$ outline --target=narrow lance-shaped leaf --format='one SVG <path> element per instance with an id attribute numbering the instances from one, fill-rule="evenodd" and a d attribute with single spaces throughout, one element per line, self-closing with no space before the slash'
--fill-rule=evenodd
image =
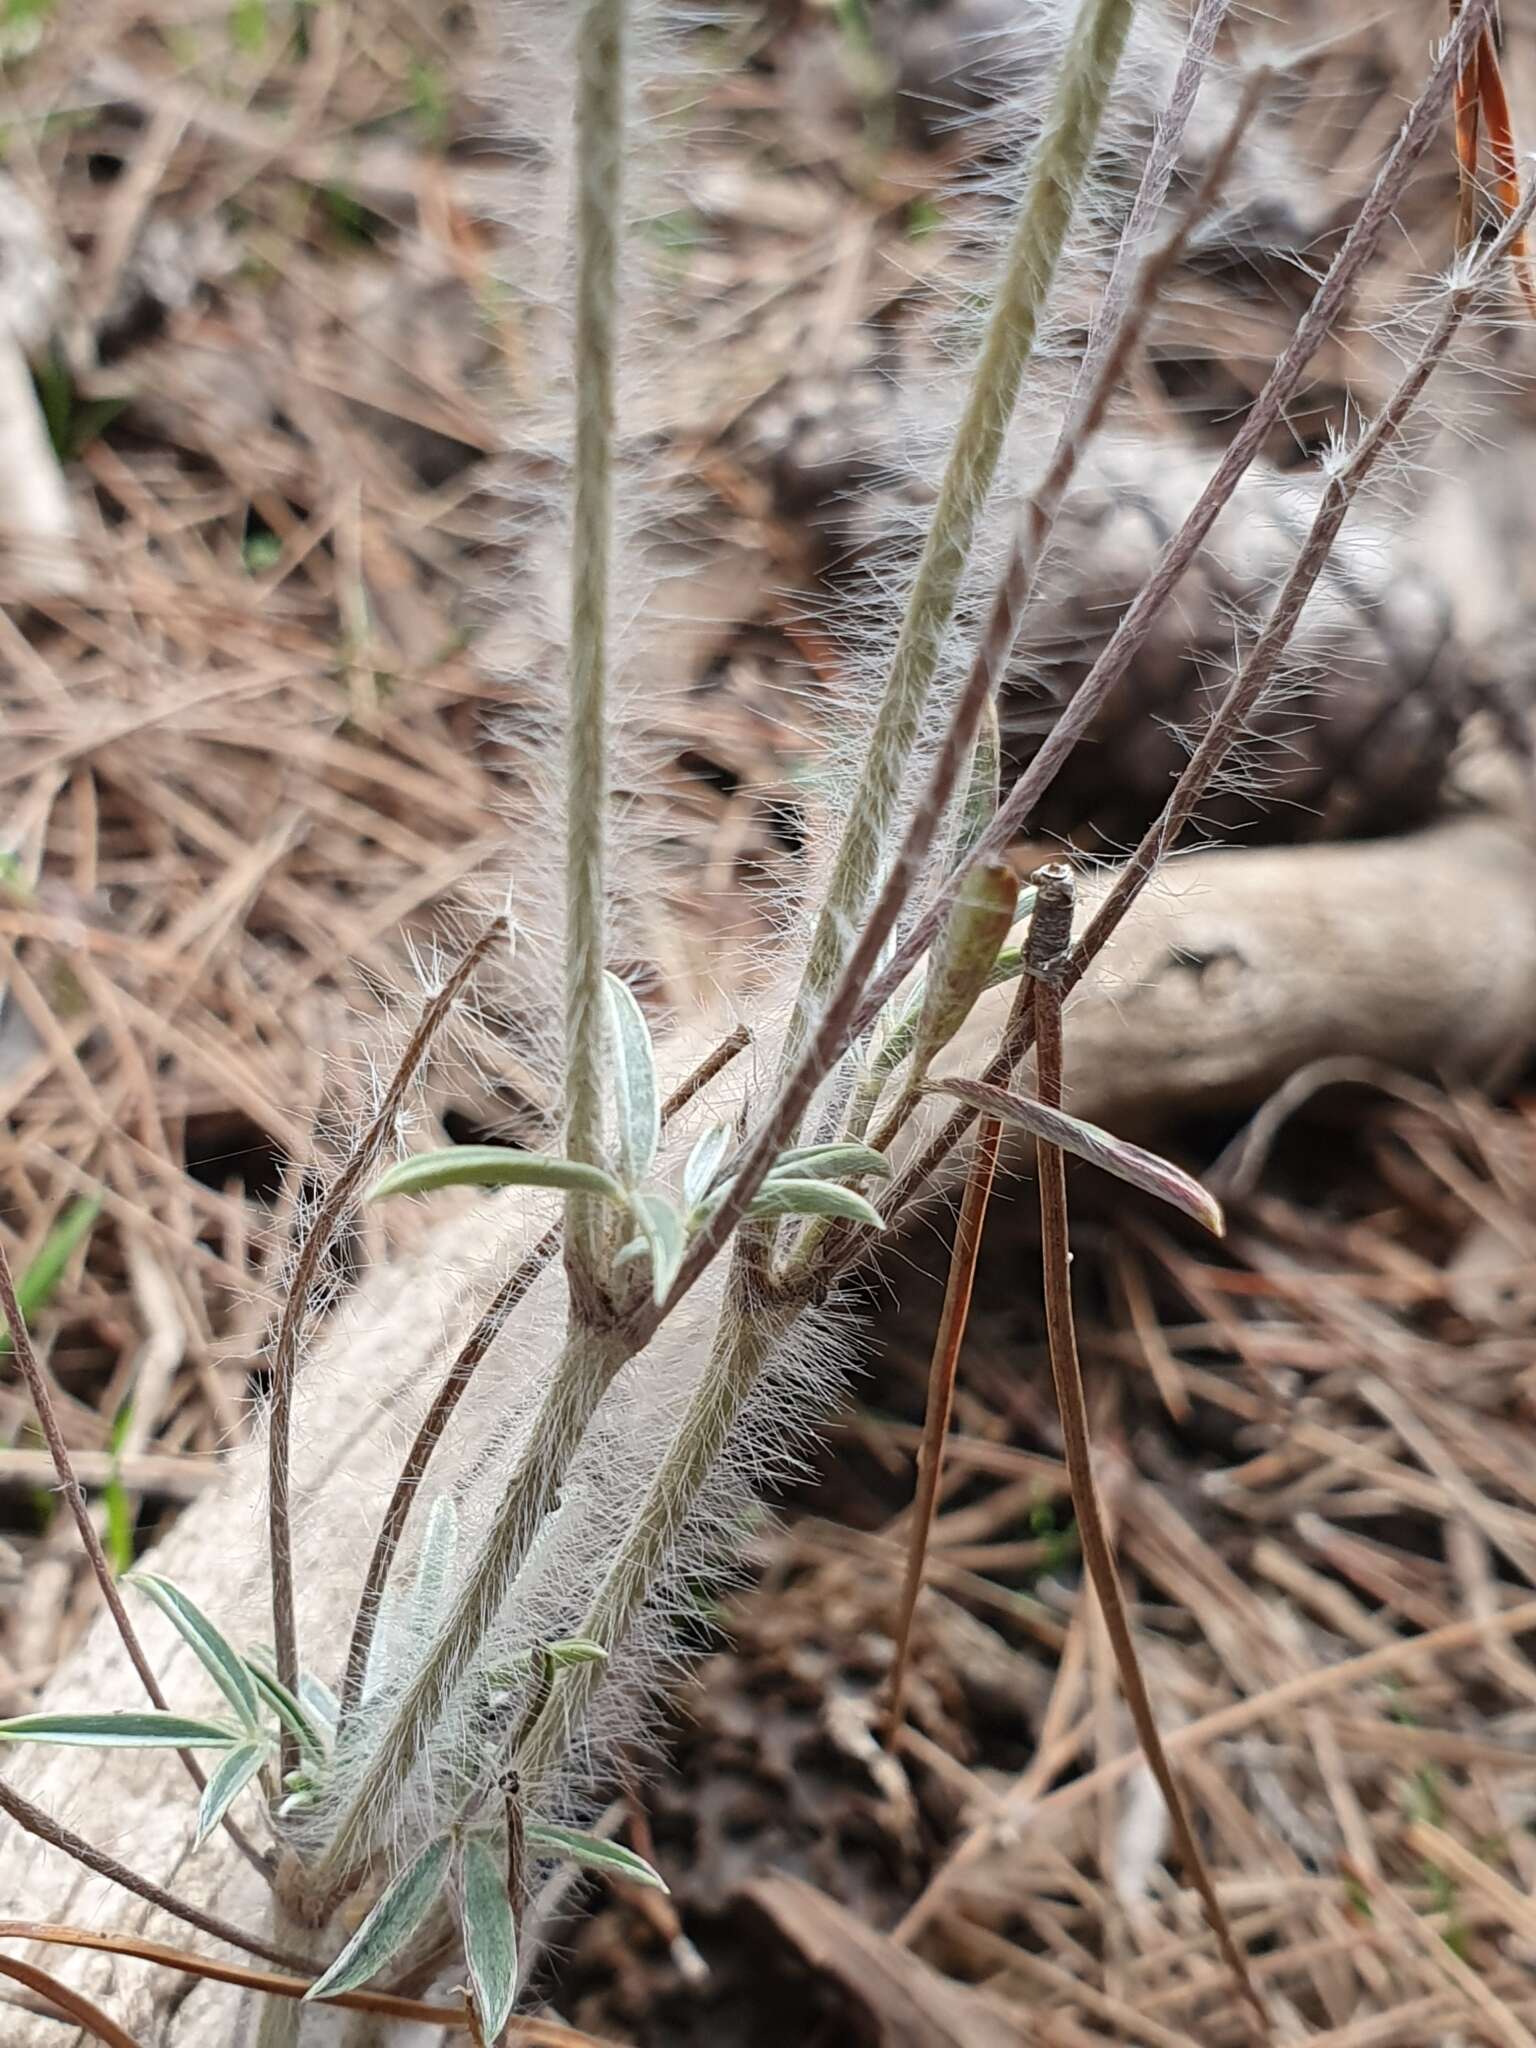
<path id="1" fill-rule="evenodd" d="M 0 1740 L 32 1741 L 69 1746 L 128 1748 L 154 1748 L 225 1749 L 242 1743 L 244 1733 L 231 1727 L 149 1709 L 122 1713 L 37 1713 L 0 1722 Z"/>
<path id="2" fill-rule="evenodd" d="M 625 1199 L 624 1191 L 613 1177 L 597 1167 L 585 1163 L 507 1147 L 470 1145 L 444 1148 L 404 1159 L 386 1172 L 370 1192 L 369 1201 L 405 1194 L 421 1194 L 456 1186 L 534 1186 L 598 1196 L 620 1205 Z"/>
<path id="3" fill-rule="evenodd" d="M 640 1189 L 631 1198 L 632 1212 L 650 1249 L 654 1300 L 659 1304 L 664 1300 L 681 1265 L 686 1250 L 687 1236 L 683 1217 L 665 1196 Z"/>
<path id="4" fill-rule="evenodd" d="M 830 1217 L 859 1223 L 875 1229 L 884 1229 L 884 1223 L 878 1211 L 862 1195 L 833 1182 L 787 1178 L 766 1180 L 746 1211 L 749 1217 L 756 1218 L 796 1215 Z"/>
<path id="5" fill-rule="evenodd" d="M 842 1180 L 867 1175 L 886 1177 L 891 1173 L 891 1163 L 884 1154 L 867 1145 L 845 1141 L 793 1148 L 780 1155 L 770 1169 L 768 1179 L 776 1181 L 787 1179 Z"/>
<path id="6" fill-rule="evenodd" d="M 263 1699 L 282 1724 L 289 1729 L 312 1760 L 324 1761 L 327 1755 L 327 1741 L 309 1711 L 279 1679 L 265 1657 L 253 1653 L 246 1658 L 246 1665 Z"/>
<path id="7" fill-rule="evenodd" d="M 665 1882 L 651 1864 L 628 1848 L 592 1835 L 551 1825 L 529 1822 L 524 1831 L 529 1850 L 572 1861 L 610 1877 L 667 1890 Z"/>
<path id="8" fill-rule="evenodd" d="M 134 1573 L 127 1582 L 154 1604 L 183 1637 L 246 1727 L 254 1731 L 259 1725 L 258 1693 L 246 1664 L 197 1604 L 173 1583 L 155 1574 Z"/>
<path id="9" fill-rule="evenodd" d="M 229 1752 L 209 1774 L 199 1804 L 195 1847 L 200 1847 L 219 1825 L 235 1799 L 259 1772 L 269 1753 L 268 1745 L 259 1741 L 245 1744 Z"/>
<path id="10" fill-rule="evenodd" d="M 448 1837 L 441 1837 L 428 1844 L 389 1885 L 354 1935 L 324 1974 L 304 1993 L 307 2001 L 354 1989 L 368 1981 L 405 1947 L 441 1893 L 447 1873 L 451 1846 Z"/>
<path id="11" fill-rule="evenodd" d="M 506 1870 L 482 1840 L 472 1837 L 463 1844 L 461 1911 L 463 1942 L 481 2035 L 487 2043 L 497 2042 L 510 2016 L 517 1992 L 517 1947 L 515 1918 L 508 1892 Z"/>
<path id="12" fill-rule="evenodd" d="M 694 1146 L 684 1167 L 682 1179 L 682 1190 L 685 1207 L 692 1211 L 703 1201 L 731 1146 L 733 1137 L 732 1127 L 726 1123 L 718 1123 L 703 1133 Z"/>
<path id="13" fill-rule="evenodd" d="M 299 1700 L 303 1708 L 312 1718 L 315 1723 L 333 1731 L 338 1724 L 340 1713 L 339 1701 L 336 1695 L 322 1680 L 307 1672 L 299 1675 Z"/>
<path id="14" fill-rule="evenodd" d="M 949 1095 L 973 1108 L 1085 1160 L 1187 1214 L 1218 1236 L 1224 1234 L 1225 1222 L 1219 1203 L 1201 1183 L 1166 1159 L 1120 1139 L 1094 1125 L 997 1086 L 972 1080 L 943 1078 L 929 1084 L 930 1091 Z"/>
<path id="15" fill-rule="evenodd" d="M 610 1039 L 613 1053 L 620 1173 L 629 1188 L 639 1187 L 653 1167 L 660 1142 L 660 1098 L 651 1036 L 642 1009 L 627 984 L 609 972 L 604 977 Z"/>

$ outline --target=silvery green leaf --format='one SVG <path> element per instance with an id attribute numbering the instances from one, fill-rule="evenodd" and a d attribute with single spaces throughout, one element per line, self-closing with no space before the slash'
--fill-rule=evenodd
<path id="1" fill-rule="evenodd" d="M 682 1189 L 684 1207 L 690 1211 L 697 1207 L 708 1192 L 733 1142 L 732 1126 L 726 1123 L 717 1123 L 702 1134 L 692 1149 L 683 1170 Z"/>
<path id="2" fill-rule="evenodd" d="M 531 1850 L 575 1862 L 609 1876 L 667 1891 L 666 1883 L 650 1863 L 626 1847 L 582 1832 L 529 1821 L 525 1829 L 526 1843 Z"/>
<path id="3" fill-rule="evenodd" d="M 268 1706 L 297 1739 L 303 1749 L 315 1760 L 324 1761 L 327 1755 L 327 1744 L 321 1729 L 295 1696 L 281 1681 L 264 1657 L 252 1652 L 245 1661 L 259 1691 Z"/>
<path id="4" fill-rule="evenodd" d="M 451 1577 L 458 1546 L 458 1519 L 455 1504 L 448 1495 L 440 1495 L 432 1505 L 418 1560 L 411 1604 L 413 1618 L 417 1626 L 435 1629 L 443 1611 L 444 1591 Z"/>
<path id="5" fill-rule="evenodd" d="M 617 1267 L 633 1263 L 636 1259 L 649 1254 L 650 1246 L 645 1236 L 641 1235 L 627 1241 L 615 1255 L 613 1263 Z"/>
<path id="6" fill-rule="evenodd" d="M 409 1157 L 388 1170 L 370 1192 L 369 1201 L 401 1194 L 418 1194 L 456 1186 L 535 1186 L 598 1196 L 622 1204 L 625 1191 L 602 1169 L 582 1162 L 500 1146 L 468 1145 L 450 1147 Z"/>
<path id="7" fill-rule="evenodd" d="M 788 1179 L 842 1180 L 865 1175 L 889 1176 L 892 1167 L 885 1155 L 866 1145 L 845 1141 L 794 1148 L 780 1155 L 770 1170 L 768 1178 L 773 1181 Z"/>
<path id="8" fill-rule="evenodd" d="M 258 1773 L 268 1754 L 267 1744 L 260 1742 L 250 1742 L 229 1752 L 209 1774 L 199 1804 L 195 1847 L 199 1847 L 218 1826 L 234 1800 Z"/>
<path id="9" fill-rule="evenodd" d="M 463 1942 L 480 2033 L 488 2044 L 498 2040 L 512 2011 L 517 1992 L 517 1950 L 516 1927 L 505 1872 L 486 1845 L 473 1836 L 464 1843 L 461 1898 Z"/>
<path id="10" fill-rule="evenodd" d="M 774 1178 L 765 1182 L 748 1207 L 747 1214 L 753 1218 L 799 1215 L 833 1217 L 884 1230 L 885 1224 L 878 1211 L 862 1196 L 838 1184 L 825 1181 Z"/>
<path id="11" fill-rule="evenodd" d="M 395 1877 L 334 1962 L 304 1995 L 307 2001 L 354 1989 L 370 1979 L 405 1947 L 441 1893 L 448 1868 L 451 1844 L 446 1836 L 432 1841 Z"/>
<path id="12" fill-rule="evenodd" d="M 242 1659 L 198 1606 L 171 1582 L 153 1574 L 136 1572 L 125 1581 L 156 1605 L 187 1642 L 244 1725 L 253 1731 L 260 1725 L 257 1691 Z"/>
<path id="13" fill-rule="evenodd" d="M 1165 1159 L 1067 1113 L 993 1085 L 969 1080 L 947 1078 L 930 1083 L 931 1091 L 950 1095 L 971 1107 L 1087 1161 L 1182 1211 L 1220 1237 L 1225 1232 L 1225 1220 L 1219 1204 L 1202 1184 Z"/>
<path id="14" fill-rule="evenodd" d="M 670 1200 L 654 1191 L 638 1190 L 631 1197 L 632 1212 L 650 1248 L 654 1299 L 659 1304 L 664 1300 L 680 1267 L 686 1250 L 687 1235 L 683 1217 Z"/>
<path id="15" fill-rule="evenodd" d="M 620 1175 L 628 1188 L 636 1188 L 644 1181 L 654 1165 L 660 1141 L 660 1100 L 651 1035 L 640 1005 L 626 983 L 610 972 L 604 975 L 618 1123 L 617 1132 Z"/>
<path id="16" fill-rule="evenodd" d="M 584 1638 L 569 1638 L 555 1641 L 544 1646 L 544 1655 L 552 1666 L 558 1668 L 606 1661 L 609 1653 L 600 1643 Z"/>
<path id="17" fill-rule="evenodd" d="M 299 1686 L 299 1701 L 315 1723 L 333 1731 L 339 1722 L 340 1706 L 337 1696 L 324 1682 L 310 1673 L 300 1673 Z"/>
<path id="18" fill-rule="evenodd" d="M 116 1713 L 36 1713 L 0 1722 L 0 1740 L 36 1741 L 71 1746 L 142 1748 L 196 1748 L 227 1749 L 243 1742 L 243 1730 L 160 1711 L 146 1710 Z"/>

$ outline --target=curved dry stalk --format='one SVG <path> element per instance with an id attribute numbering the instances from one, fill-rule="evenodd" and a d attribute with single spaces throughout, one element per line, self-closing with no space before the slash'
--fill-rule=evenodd
<path id="1" fill-rule="evenodd" d="M 125 1650 L 154 1708 L 168 1712 L 168 1702 L 128 1615 L 77 1476 L 59 1421 L 48 1380 L 36 1355 L 5 1250 L 0 1245 L 0 1326 L 9 1330 L 11 1344 L 56 1474 L 59 1488 L 74 1521 L 99 1590 Z M 270 1879 L 274 1866 L 226 1814 L 223 1823 L 226 1833 L 244 1857 L 265 1878 Z M 176 1752 L 200 1794 L 207 1784 L 206 1775 L 190 1750 Z"/>
<path id="2" fill-rule="evenodd" d="M 169 1945 L 138 1937 L 103 1936 L 94 1931 L 47 1923 L 0 1922 L 0 1939 L 17 1938 L 39 1943 L 109 1952 L 153 1963 L 189 1975 L 291 2000 L 302 2000 L 312 1980 L 285 1976 L 199 1957 Z M 434 2004 L 389 1993 L 362 1989 L 336 1993 L 324 2001 L 327 2006 L 425 2025 L 464 2030 L 472 2025 L 465 2008 Z M 508 2044 L 524 2043 L 526 2048 L 607 2048 L 592 2036 L 550 2021 L 525 2016 L 511 2020 L 505 2039 Z"/>
<path id="3" fill-rule="evenodd" d="M 883 1737 L 886 1748 L 894 1747 L 903 1725 L 914 1616 L 921 1591 L 943 1473 L 944 1448 L 951 1419 L 960 1357 L 966 1332 L 980 1247 L 1000 1150 L 1002 1125 L 997 1119 L 984 1117 L 980 1122 L 955 1227 L 944 1298 L 929 1371 L 927 1397 L 901 1603 L 893 1635 L 894 1649 Z"/>
<path id="4" fill-rule="evenodd" d="M 290 1692 L 297 1692 L 299 1667 L 292 1541 L 291 1487 L 292 1409 L 299 1348 L 321 1265 L 389 1133 L 393 1130 L 407 1094 L 430 1047 L 489 950 L 505 928 L 499 917 L 471 944 L 419 1019 L 376 1113 L 329 1190 L 301 1247 L 274 1345 L 268 1443 L 268 1517 L 273 1625 L 278 1676 Z M 281 1775 L 287 1775 L 298 1763 L 297 1739 L 284 1722 L 281 1737 Z"/>
<path id="5" fill-rule="evenodd" d="M 1234 1937 L 1195 1836 L 1183 1796 L 1166 1754 L 1136 1648 L 1113 1551 L 1102 1515 L 1093 1468 L 1086 1399 L 1076 1341 L 1071 1294 L 1069 1237 L 1064 1152 L 1042 1139 L 1036 1144 L 1047 1337 L 1069 1483 L 1086 1567 L 1096 1594 L 1140 1746 L 1165 1801 L 1178 1853 L 1197 1892 L 1221 1954 L 1258 2023 L 1262 2038 L 1269 2038 L 1268 2012 Z M 1062 1107 L 1062 986 L 1067 956 L 1064 949 L 1055 961 L 1034 966 L 1038 1095 L 1044 1105 Z"/>
<path id="6" fill-rule="evenodd" d="M 0 1778 L 0 1809 L 31 1835 L 150 1904 L 221 1941 L 256 1956 L 314 1976 L 320 1968 L 307 1959 L 251 1934 L 143 1877 L 60 1823 Z"/>
<path id="7" fill-rule="evenodd" d="M 0 1975 L 20 1983 L 108 2048 L 141 2048 L 131 2036 L 89 1999 L 47 1971 L 19 1959 L 0 1956 Z"/>

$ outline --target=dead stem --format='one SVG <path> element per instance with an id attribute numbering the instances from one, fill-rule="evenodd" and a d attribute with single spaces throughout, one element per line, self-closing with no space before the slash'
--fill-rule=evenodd
<path id="1" fill-rule="evenodd" d="M 274 1345 L 268 1451 L 269 1485 L 268 1511 L 273 1624 L 278 1675 L 289 1691 L 297 1691 L 299 1664 L 292 1541 L 291 1476 L 292 1405 L 299 1350 L 322 1264 L 346 1215 L 356 1204 L 362 1183 L 395 1125 L 403 1102 L 430 1047 L 493 943 L 503 935 L 503 922 L 498 918 L 469 946 L 421 1016 L 375 1114 L 337 1176 L 301 1246 Z M 298 1763 L 297 1739 L 284 1723 L 281 1739 L 280 1774 L 286 1776 Z"/>
<path id="2" fill-rule="evenodd" d="M 155 1709 L 168 1712 L 167 1700 L 128 1615 L 77 1476 L 58 1418 L 50 1385 L 33 1348 L 27 1323 L 16 1294 L 12 1272 L 4 1248 L 0 1245 L 0 1319 L 9 1330 L 12 1346 L 49 1452 L 60 1489 L 74 1521 L 98 1587 L 125 1650 Z M 262 1877 L 270 1881 L 274 1866 L 226 1814 L 223 1824 L 229 1837 Z M 206 1776 L 190 1750 L 177 1752 L 199 1793 L 206 1787 Z"/>
<path id="3" fill-rule="evenodd" d="M 1086 1401 L 1073 1319 L 1064 1152 L 1058 1147 L 1040 1140 L 1036 1149 L 1040 1199 L 1043 1277 L 1048 1343 L 1072 1498 L 1085 1561 L 1100 1607 L 1139 1742 L 1165 1801 L 1179 1856 L 1196 1888 L 1221 1953 L 1256 2018 L 1261 2038 L 1269 2039 L 1269 2017 L 1219 1901 L 1161 1739 L 1136 1648 L 1111 1546 L 1106 1531 L 1093 1470 Z M 1062 1107 L 1062 989 L 1067 957 L 1064 951 L 1034 968 L 1038 1095 L 1048 1107 Z"/>
<path id="4" fill-rule="evenodd" d="M 942 1310 L 929 1371 L 927 1399 L 901 1604 L 894 1635 L 895 1646 L 883 1739 L 887 1748 L 894 1747 L 903 1723 L 913 1621 L 922 1583 L 943 1472 L 944 1445 L 950 1422 L 960 1354 L 964 1342 L 979 1251 L 1000 1148 L 1002 1124 L 994 1118 L 983 1118 L 978 1128 L 953 1241 Z"/>

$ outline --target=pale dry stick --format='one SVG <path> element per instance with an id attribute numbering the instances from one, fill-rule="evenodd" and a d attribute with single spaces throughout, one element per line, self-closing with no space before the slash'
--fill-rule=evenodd
<path id="1" fill-rule="evenodd" d="M 981 860 L 998 858 L 1024 832 L 1032 813 L 1076 743 L 1119 683 L 1269 434 L 1280 421 L 1315 352 L 1327 338 L 1421 158 L 1437 134 L 1461 62 L 1488 17 L 1493 0 L 1471 0 L 1403 124 L 1400 134 L 1312 301 L 1201 494 L 1072 698 L 997 813 L 867 990 L 849 1035 L 868 1027 L 933 943 L 963 869 Z"/>
<path id="2" fill-rule="evenodd" d="M 1419 1821 L 1408 1828 L 1406 1839 L 1414 1850 L 1442 1869 L 1446 1875 L 1479 1891 L 1513 1932 L 1522 1937 L 1527 1944 L 1536 1944 L 1536 1901 L 1483 1861 L 1474 1851 L 1436 1825 Z"/>
<path id="3" fill-rule="evenodd" d="M 1123 921 L 1188 822 L 1218 769 L 1241 738 L 1247 721 L 1276 672 L 1345 521 L 1375 463 L 1398 440 L 1424 388 L 1512 242 L 1536 209 L 1535 189 L 1522 202 L 1464 282 L 1452 288 L 1436 322 L 1402 380 L 1339 469 L 1328 479 L 1310 529 L 1264 626 L 1238 670 L 1162 810 L 1128 860 L 1073 950 L 1063 983 L 1063 997 L 1069 995 Z M 953 1114 L 886 1192 L 881 1211 L 888 1221 L 899 1221 L 970 1126 L 976 1112 L 964 1108 Z M 1022 1035 L 1014 1047 L 1003 1046 L 985 1071 L 986 1081 L 1005 1081 L 1028 1049 L 1035 1022 L 1031 1012 L 1019 1015 Z M 845 1244 L 853 1239 L 855 1226 L 846 1226 Z"/>
<path id="4" fill-rule="evenodd" d="M 274 1344 L 268 1450 L 268 1515 L 273 1623 L 278 1676 L 290 1692 L 297 1692 L 299 1665 L 292 1540 L 291 1479 L 292 1408 L 299 1349 L 321 1267 L 348 1212 L 356 1205 L 362 1183 L 397 1122 L 402 1105 L 433 1042 L 504 926 L 499 917 L 470 945 L 420 1017 L 376 1113 L 329 1190 L 301 1246 Z M 283 1724 L 279 1770 L 285 1777 L 298 1763 L 297 1737 Z"/>
<path id="5" fill-rule="evenodd" d="M 1085 1391 L 1077 1349 L 1071 1292 L 1065 1157 L 1060 1147 L 1041 1140 L 1036 1146 L 1047 1336 L 1066 1461 L 1085 1563 L 1096 1593 L 1141 1749 L 1163 1795 L 1179 1856 L 1198 1894 L 1222 1956 L 1267 2038 L 1269 2030 L 1268 2012 L 1236 1943 L 1198 1844 L 1181 1791 L 1166 1754 L 1136 1648 L 1112 1548 L 1105 1527 L 1093 1466 Z M 1068 955 L 1064 942 L 1053 957 L 1042 954 L 1031 965 L 1035 994 L 1038 1095 L 1046 1107 L 1062 1107 L 1062 980 Z M 1060 869 L 1070 906 L 1070 870 Z"/>
<path id="6" fill-rule="evenodd" d="M 168 1701 L 128 1615 L 78 1477 L 58 1417 L 50 1386 L 35 1352 L 4 1247 L 0 1245 L 0 1323 L 9 1330 L 12 1350 L 26 1386 L 61 1492 L 72 1517 L 103 1600 L 130 1660 L 155 1710 L 169 1712 Z M 240 1852 L 265 1879 L 271 1880 L 274 1862 L 254 1846 L 227 1814 L 224 1829 Z M 179 1750 L 178 1755 L 200 1794 L 206 1788 L 206 1776 L 190 1750 Z"/>
<path id="7" fill-rule="evenodd" d="M 341 1693 L 337 1741 L 359 1703 L 383 1594 L 415 1498 L 429 1464 L 459 1402 L 511 1312 L 560 1246 L 564 1229 L 559 1222 L 546 1231 L 496 1293 L 457 1354 L 413 1440 L 388 1503 L 360 1593 Z M 662 1129 L 749 1044 L 750 1035 L 745 1026 L 737 1026 L 699 1063 L 661 1106 Z"/>
<path id="8" fill-rule="evenodd" d="M 322 1966 L 245 1931 L 142 1876 L 70 1830 L 0 1778 L 0 1808 L 27 1833 L 160 1910 L 217 1939 L 247 1953 L 300 1972 L 312 1980 Z"/>
<path id="9" fill-rule="evenodd" d="M 1481 1976 L 1453 1950 L 1440 1931 L 1432 1927 L 1384 1882 L 1355 1875 L 1368 1895 L 1374 1913 L 1412 1941 L 1427 1967 L 1427 1974 L 1447 1980 L 1490 2036 L 1508 2048 L 1536 2048 L 1536 2037 Z"/>

